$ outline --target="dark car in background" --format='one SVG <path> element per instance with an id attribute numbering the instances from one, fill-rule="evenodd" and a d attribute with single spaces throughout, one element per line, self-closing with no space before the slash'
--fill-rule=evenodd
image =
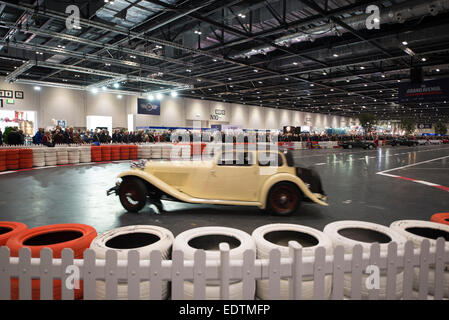
<path id="1" fill-rule="evenodd" d="M 345 149 L 350 149 L 357 148 L 370 149 L 370 150 L 378 148 L 377 147 L 377 146 L 374 142 L 370 141 L 354 140 L 356 141 L 344 141 L 340 143 L 340 146 L 344 148 Z"/>
<path id="2" fill-rule="evenodd" d="M 395 146 L 410 146 L 408 147 L 418 146 L 419 144 L 420 143 L 416 140 L 404 139 L 400 139 L 400 138 L 398 139 L 393 139 L 389 144 L 394 147 Z"/>

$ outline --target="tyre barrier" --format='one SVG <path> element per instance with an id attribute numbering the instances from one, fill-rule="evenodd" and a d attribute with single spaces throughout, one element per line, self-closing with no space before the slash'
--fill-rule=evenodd
<path id="1" fill-rule="evenodd" d="M 6 157 L 6 152 L 7 154 L 6 150 L 0 150 L 0 172 L 6 171 L 7 170 Z"/>
<path id="2" fill-rule="evenodd" d="M 71 164 L 79 164 L 80 162 L 80 152 L 79 148 L 72 147 L 67 149 L 68 153 L 68 163 Z"/>
<path id="3" fill-rule="evenodd" d="M 136 145 L 129 145 L 129 160 L 137 160 L 138 158 L 138 146 Z"/>
<path id="4" fill-rule="evenodd" d="M 339 245 L 344 247 L 345 253 L 351 253 L 355 245 L 361 245 L 363 253 L 369 253 L 372 243 L 380 243 L 380 253 L 387 252 L 389 243 L 394 241 L 398 244 L 398 248 L 402 248 L 407 240 L 402 234 L 392 229 L 382 225 L 360 221 L 351 221 L 340 221 L 331 223 L 325 226 L 323 232 L 331 238 L 334 248 Z M 380 287 L 378 291 L 378 295 L 379 299 L 386 299 L 387 283 L 387 271 L 383 269 L 380 273 Z M 403 292 L 403 270 L 398 270 L 396 276 L 396 299 L 401 299 Z M 351 288 L 352 274 L 344 274 L 344 295 L 351 298 Z M 369 291 L 366 286 L 362 285 L 361 293 L 362 299 L 369 299 Z M 369 275 L 362 274 L 362 283 L 365 284 Z"/>
<path id="5" fill-rule="evenodd" d="M 6 149 L 6 166 L 7 170 L 18 170 L 19 168 L 19 149 Z"/>
<path id="6" fill-rule="evenodd" d="M 67 147 L 57 147 L 55 148 L 56 150 L 57 164 L 60 165 L 65 165 L 69 163 L 69 161 Z"/>
<path id="7" fill-rule="evenodd" d="M 446 224 L 444 225 L 449 225 L 449 213 L 436 213 L 438 214 L 434 214 L 431 218 L 431 221 L 437 223 Z"/>
<path id="8" fill-rule="evenodd" d="M 102 161 L 101 148 L 100 146 L 91 146 L 91 161 L 94 162 L 100 162 Z"/>
<path id="9" fill-rule="evenodd" d="M 151 146 L 149 145 L 139 145 L 138 148 L 138 159 L 147 159 L 145 160 L 151 159 Z"/>
<path id="10" fill-rule="evenodd" d="M 45 165 L 45 149 L 43 148 L 34 148 L 33 151 L 33 167 L 44 167 Z"/>
<path id="11" fill-rule="evenodd" d="M 449 250 L 449 226 L 440 223 L 416 220 L 400 220 L 392 223 L 389 227 L 404 236 L 408 240 L 412 240 L 414 244 L 415 248 L 419 248 L 423 240 L 427 239 L 430 243 L 430 247 L 436 247 L 436 241 L 439 237 L 443 237 L 446 240 L 444 249 Z M 429 295 L 433 296 L 435 292 L 434 288 L 435 286 L 435 264 L 429 264 L 428 291 Z M 443 287 L 443 292 L 444 296 L 449 297 L 449 264 L 445 265 L 443 280 L 444 284 Z M 414 271 L 415 275 L 413 289 L 418 290 L 419 288 L 420 268 L 415 266 Z"/>
<path id="12" fill-rule="evenodd" d="M 28 229 L 28 227 L 24 224 L 19 222 L 1 221 L 0 222 L 0 247 L 5 245 L 7 242 L 9 238 Z"/>
<path id="13" fill-rule="evenodd" d="M 161 159 L 162 157 L 162 148 L 160 144 L 155 144 L 151 146 L 151 159 Z"/>
<path id="14" fill-rule="evenodd" d="M 19 149 L 19 169 L 29 169 L 33 167 L 33 150 L 31 149 Z"/>
<path id="15" fill-rule="evenodd" d="M 144 225 L 137 225 L 118 228 L 104 233 L 96 237 L 89 247 L 95 251 L 97 259 L 106 259 L 106 251 L 111 250 L 117 252 L 117 259 L 127 261 L 129 251 L 134 250 L 138 252 L 140 260 L 149 260 L 152 251 L 161 251 L 163 260 L 169 260 L 171 256 L 171 249 L 174 239 L 172 232 L 167 229 L 156 226 Z M 139 299 L 146 300 L 150 299 L 150 281 L 140 281 Z M 106 288 L 105 281 L 96 280 L 96 300 L 104 300 L 106 297 Z M 117 288 L 117 299 L 124 300 L 128 298 L 128 282 L 119 282 Z M 167 299 L 169 290 L 168 282 L 164 281 L 162 285 L 162 300 Z"/>
<path id="16" fill-rule="evenodd" d="M 127 145 L 120 145 L 120 160 L 129 160 L 130 158 L 129 146 Z"/>
<path id="17" fill-rule="evenodd" d="M 111 161 L 116 161 L 120 160 L 121 156 L 120 155 L 120 145 L 112 145 L 111 148 Z"/>
<path id="18" fill-rule="evenodd" d="M 250 235 L 238 229 L 222 227 L 201 227 L 188 230 L 183 232 L 176 237 L 173 244 L 173 250 L 179 250 L 183 252 L 184 256 L 184 260 L 194 260 L 194 254 L 197 249 L 201 249 L 205 250 L 205 254 L 206 260 L 214 260 L 219 261 L 220 257 L 219 244 L 224 242 L 228 243 L 230 248 L 229 255 L 229 260 L 243 260 L 243 255 L 246 250 L 256 251 L 256 247 L 254 241 Z M 206 280 L 206 291 L 205 298 L 208 300 L 215 300 L 220 299 L 220 282 L 216 280 Z M 243 299 L 243 286 L 241 281 L 231 281 L 229 287 L 229 294 L 231 299 Z M 193 300 L 193 283 L 189 281 L 184 281 L 184 299 Z"/>
<path id="19" fill-rule="evenodd" d="M 45 165 L 48 166 L 55 166 L 57 163 L 57 156 L 55 148 L 48 148 L 44 150 L 45 156 Z"/>
<path id="20" fill-rule="evenodd" d="M 82 259 L 84 250 L 89 248 L 91 242 L 97 235 L 96 230 L 91 226 L 80 224 L 57 224 L 27 229 L 9 238 L 5 245 L 10 249 L 11 257 L 17 257 L 21 248 L 26 247 L 30 249 L 32 258 L 39 258 L 41 249 L 50 248 L 53 253 L 53 258 L 61 258 L 62 250 L 66 248 L 72 249 L 74 253 L 74 259 Z M 14 277 L 11 281 L 11 300 L 19 300 L 19 280 Z M 53 280 L 53 300 L 61 300 L 62 293 L 61 290 L 61 280 Z M 32 300 L 40 300 L 40 280 L 36 279 L 32 281 Z M 74 292 L 76 300 L 82 299 L 83 293 L 83 284 L 80 280 L 80 289 L 75 289 Z"/>
<path id="21" fill-rule="evenodd" d="M 290 254 L 288 245 L 289 241 L 297 241 L 302 247 L 302 256 L 314 256 L 316 248 L 321 247 L 326 248 L 326 254 L 332 253 L 333 250 L 332 241 L 329 236 L 318 230 L 304 226 L 292 224 L 270 224 L 259 227 L 253 231 L 252 237 L 255 242 L 257 250 L 257 259 L 269 259 L 270 250 L 277 249 L 281 252 L 281 258 L 289 258 Z M 301 299 L 310 300 L 314 298 L 314 281 L 313 277 L 303 278 L 302 284 Z M 269 287 L 269 280 L 256 280 L 256 293 L 257 297 L 263 300 L 270 300 Z M 280 298 L 283 300 L 289 300 L 289 281 L 286 279 L 281 279 L 280 286 Z M 327 275 L 324 279 L 324 299 L 329 299 L 332 287 L 332 275 Z"/>
<path id="22" fill-rule="evenodd" d="M 107 145 L 102 145 L 100 146 L 101 154 L 101 161 L 111 161 L 111 146 Z"/>
<path id="23" fill-rule="evenodd" d="M 79 147 L 80 151 L 80 163 L 88 163 L 92 162 L 91 151 L 91 147 L 89 146 L 85 147 Z"/>

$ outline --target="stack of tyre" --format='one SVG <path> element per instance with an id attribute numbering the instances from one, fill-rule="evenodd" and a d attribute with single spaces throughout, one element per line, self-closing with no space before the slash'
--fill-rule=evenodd
<path id="1" fill-rule="evenodd" d="M 243 255 L 246 250 L 251 250 L 255 252 L 255 243 L 249 234 L 237 229 L 221 227 L 202 227 L 185 231 L 176 237 L 173 246 L 173 251 L 178 250 L 183 252 L 184 260 L 194 260 L 195 250 L 200 249 L 205 250 L 206 261 L 220 261 L 220 257 L 219 244 L 225 242 L 229 244 L 230 249 L 229 254 L 230 260 L 243 260 Z M 220 280 L 207 280 L 205 298 L 208 300 L 217 300 L 221 298 L 220 289 Z M 229 299 L 234 300 L 238 300 L 243 298 L 243 281 L 231 281 L 229 285 Z M 194 298 L 194 283 L 189 281 L 184 281 L 184 299 L 191 300 Z"/>
<path id="2" fill-rule="evenodd" d="M 80 153 L 80 163 L 89 163 L 92 161 L 91 154 L 91 148 L 90 146 L 84 147 L 86 146 L 81 146 L 83 147 L 79 147 Z"/>
<path id="3" fill-rule="evenodd" d="M 393 222 L 390 226 L 391 229 L 400 234 L 408 240 L 413 241 L 415 248 L 420 248 L 423 241 L 427 239 L 430 243 L 430 248 L 436 248 L 437 241 L 436 240 L 441 237 L 445 239 L 445 251 L 449 250 L 449 225 L 440 223 L 416 220 L 402 220 Z M 435 294 L 435 264 L 430 264 L 428 272 L 428 299 L 432 299 Z M 446 264 L 444 268 L 443 281 L 443 296 L 449 298 L 449 264 Z M 420 268 L 416 267 L 414 270 L 414 282 L 413 287 L 415 296 L 418 296 L 420 284 Z"/>
<path id="4" fill-rule="evenodd" d="M 129 158 L 130 160 L 134 160 L 138 159 L 138 146 L 136 145 L 129 145 Z"/>
<path id="5" fill-rule="evenodd" d="M 7 170 L 18 170 L 19 168 L 19 149 L 6 149 L 6 166 Z"/>
<path id="6" fill-rule="evenodd" d="M 320 231 L 309 227 L 293 224 L 271 224 L 262 226 L 253 231 L 252 236 L 257 248 L 257 259 L 269 259 L 270 250 L 276 249 L 280 250 L 281 258 L 286 258 L 290 257 L 289 244 L 290 241 L 296 241 L 302 248 L 302 257 L 311 257 L 315 256 L 315 250 L 319 247 L 324 247 L 326 250 L 326 254 L 331 254 L 333 250 L 331 240 L 327 235 Z M 304 277 L 302 282 L 301 299 L 306 300 L 314 299 L 314 276 Z M 257 280 L 257 297 L 264 300 L 270 299 L 269 290 L 269 280 Z M 280 286 L 280 297 L 283 301 L 289 299 L 289 283 L 287 279 L 281 279 Z M 324 279 L 324 300 L 330 297 L 332 285 L 332 275 L 326 275 Z"/>
<path id="7" fill-rule="evenodd" d="M 360 221 L 340 221 L 327 224 L 323 232 L 331 238 L 334 248 L 337 246 L 343 246 L 345 253 L 352 254 L 353 250 L 356 245 L 361 245 L 363 253 L 369 254 L 373 243 L 380 243 L 380 253 L 386 255 L 389 243 L 396 242 L 398 246 L 398 250 L 403 250 L 404 245 L 407 240 L 403 235 L 392 229 L 378 224 Z M 380 277 L 380 286 L 378 292 L 379 299 L 386 299 L 387 281 L 387 274 L 386 270 L 381 270 Z M 396 276 L 396 299 L 402 298 L 403 292 L 403 270 L 398 268 Z M 352 297 L 351 285 L 352 279 L 352 273 L 344 274 L 344 294 L 347 299 Z M 369 275 L 363 274 L 362 277 L 361 299 L 368 299 L 370 290 L 364 285 Z"/>
<path id="8" fill-rule="evenodd" d="M 146 144 L 143 144 L 138 146 L 138 158 L 141 159 L 150 159 L 151 157 L 151 146 Z"/>
<path id="9" fill-rule="evenodd" d="M 161 147 L 162 152 L 161 154 L 161 158 L 164 159 L 170 159 L 171 157 L 172 145 L 170 144 L 162 144 Z"/>
<path id="10" fill-rule="evenodd" d="M 33 167 L 33 150 L 28 148 L 22 148 L 20 149 L 19 150 L 19 169 L 29 169 Z"/>
<path id="11" fill-rule="evenodd" d="M 160 251 L 162 255 L 162 260 L 166 260 L 170 259 L 174 236 L 169 230 L 160 227 L 147 225 L 137 225 L 118 228 L 104 233 L 95 238 L 92 242 L 90 247 L 95 253 L 97 259 L 106 259 L 106 251 L 111 250 L 116 251 L 118 260 L 128 261 L 128 253 L 132 250 L 139 252 L 139 260 L 149 260 L 150 256 L 153 251 Z M 140 281 L 139 299 L 150 299 L 150 281 Z M 105 281 L 98 280 L 96 283 L 96 299 L 101 300 L 106 299 L 106 288 Z M 128 282 L 119 282 L 117 289 L 117 299 L 128 299 Z M 162 285 L 162 299 L 167 299 L 168 295 L 168 282 L 164 281 Z"/>
<path id="12" fill-rule="evenodd" d="M 160 144 L 153 144 L 155 145 L 151 145 L 151 159 L 161 159 L 162 157 L 162 148 Z"/>
<path id="13" fill-rule="evenodd" d="M 67 165 L 69 162 L 67 147 L 63 147 L 59 146 L 55 148 L 56 150 L 57 164 L 60 165 Z"/>
<path id="14" fill-rule="evenodd" d="M 101 145 L 100 147 L 101 153 L 101 157 L 102 161 L 111 161 L 111 146 L 107 145 Z"/>
<path id="15" fill-rule="evenodd" d="M 48 166 L 55 166 L 57 163 L 57 157 L 56 148 L 46 148 L 44 152 L 45 156 L 45 165 Z"/>
<path id="16" fill-rule="evenodd" d="M 7 170 L 6 159 L 6 154 L 7 154 L 6 150 L 4 150 L 0 149 L 0 172 L 6 171 Z"/>
<path id="17" fill-rule="evenodd" d="M 45 162 L 45 148 L 41 147 L 37 147 L 33 149 L 33 167 L 44 167 L 46 163 Z"/>
<path id="18" fill-rule="evenodd" d="M 94 162 L 100 162 L 102 161 L 101 148 L 100 146 L 91 146 L 91 161 Z"/>
<path id="19" fill-rule="evenodd" d="M 120 146 L 118 145 L 111 145 L 111 161 L 116 161 L 120 160 Z"/>
<path id="20" fill-rule="evenodd" d="M 80 162 L 80 151 L 79 147 L 69 147 L 68 149 L 67 147 L 68 157 L 68 163 L 71 164 L 79 164 Z"/>
<path id="21" fill-rule="evenodd" d="M 130 158 L 130 150 L 128 145 L 121 145 L 120 148 L 120 159 L 123 160 L 129 160 Z"/>

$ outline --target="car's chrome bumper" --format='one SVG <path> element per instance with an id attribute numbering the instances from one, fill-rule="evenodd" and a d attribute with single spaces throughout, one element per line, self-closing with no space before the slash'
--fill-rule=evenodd
<path id="1" fill-rule="evenodd" d="M 328 197 L 325 195 L 320 194 L 318 193 L 314 193 L 315 196 L 320 200 L 324 202 L 327 202 Z"/>

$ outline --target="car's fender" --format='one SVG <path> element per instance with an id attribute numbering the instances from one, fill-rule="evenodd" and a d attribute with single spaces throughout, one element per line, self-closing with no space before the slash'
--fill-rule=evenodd
<path id="1" fill-rule="evenodd" d="M 145 181 L 167 194 L 179 200 L 186 202 L 191 202 L 193 198 L 186 194 L 179 191 L 166 183 L 160 179 L 151 174 L 150 174 L 143 170 L 133 169 L 135 170 L 129 170 L 122 173 L 117 177 L 123 179 L 127 177 L 137 177 Z"/>
<path id="2" fill-rule="evenodd" d="M 328 204 L 320 199 L 313 193 L 309 189 L 305 183 L 298 177 L 294 175 L 286 173 L 279 173 L 268 178 L 260 188 L 259 193 L 259 201 L 262 205 L 261 210 L 266 208 L 267 197 L 269 192 L 273 185 L 280 182 L 290 182 L 296 185 L 303 193 L 307 197 L 316 203 L 320 204 L 324 206 L 328 206 Z"/>

